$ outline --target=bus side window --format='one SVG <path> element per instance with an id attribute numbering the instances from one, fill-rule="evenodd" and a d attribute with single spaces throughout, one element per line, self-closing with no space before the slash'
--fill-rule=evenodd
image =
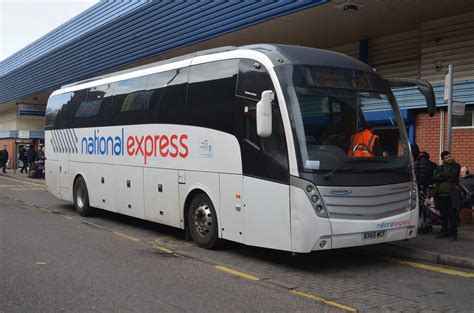
<path id="1" fill-rule="evenodd" d="M 187 118 L 187 122 L 191 125 L 199 126 L 218 130 L 232 134 L 235 132 L 234 121 L 235 92 L 239 60 L 226 60 L 192 66 L 190 70 L 186 111 Z"/>
<path id="2" fill-rule="evenodd" d="M 88 89 L 86 100 L 81 102 L 75 114 L 74 119 L 73 127 L 86 127 L 105 126 L 109 125 L 110 109 L 113 88 L 112 84 L 106 84 Z"/>
<path id="3" fill-rule="evenodd" d="M 111 115 L 112 125 L 120 125 L 143 124 L 143 112 L 145 105 L 145 96 L 146 76 L 143 76 L 123 81 L 119 81 L 114 84 L 113 100 L 112 104 Z"/>
<path id="4" fill-rule="evenodd" d="M 45 129 L 50 130 L 60 128 L 62 112 L 63 112 L 62 107 L 66 104 L 71 100 L 73 94 L 72 92 L 68 92 L 62 94 L 53 96 L 49 99 L 46 110 L 45 123 Z"/>
<path id="5" fill-rule="evenodd" d="M 185 120 L 186 88 L 187 84 L 188 70 L 187 68 L 182 68 L 165 72 L 153 74 L 148 76 L 145 94 L 146 98 L 145 107 L 145 115 L 144 119 L 146 123 L 184 124 Z"/>
<path id="6" fill-rule="evenodd" d="M 87 89 L 74 91 L 73 90 L 71 100 L 64 104 L 58 115 L 56 120 L 60 122 L 59 125 L 55 125 L 55 128 L 69 128 L 74 127 L 75 123 L 75 116 L 77 111 L 80 106 L 81 102 L 86 101 L 87 93 Z"/>
<path id="7" fill-rule="evenodd" d="M 286 139 L 278 103 L 276 101 L 272 107 L 272 132 L 271 136 L 264 138 L 258 136 L 256 130 L 256 105 L 261 97 L 261 93 L 265 90 L 275 90 L 269 74 L 264 67 L 253 60 L 244 59 L 240 61 L 239 70 L 239 75 L 237 89 L 236 104 L 239 114 L 237 114 L 237 122 L 240 127 L 239 132 L 239 139 L 241 146 L 244 174 L 260 177 L 283 182 L 288 182 L 289 178 L 288 171 L 288 160 L 286 143 Z"/>

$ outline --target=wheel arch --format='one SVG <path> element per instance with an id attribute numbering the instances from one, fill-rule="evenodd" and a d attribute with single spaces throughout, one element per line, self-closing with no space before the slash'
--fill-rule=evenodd
<path id="1" fill-rule="evenodd" d="M 187 230 L 188 224 L 188 212 L 191 203 L 194 197 L 199 194 L 203 194 L 207 196 L 211 201 L 213 205 L 216 212 L 217 224 L 220 225 L 219 210 L 219 204 L 218 200 L 209 189 L 204 186 L 195 186 L 190 188 L 186 194 L 182 209 L 184 229 Z M 221 238 L 221 231 L 218 227 L 218 237 Z"/>

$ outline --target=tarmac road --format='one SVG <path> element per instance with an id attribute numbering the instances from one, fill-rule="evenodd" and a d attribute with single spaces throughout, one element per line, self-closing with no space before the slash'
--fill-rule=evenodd
<path id="1" fill-rule="evenodd" d="M 103 211 L 91 218 L 82 218 L 74 212 L 72 205 L 57 199 L 45 191 L 44 185 L 0 176 L 0 312 L 113 311 L 139 312 L 162 311 L 342 311 L 434 311 L 471 312 L 474 305 L 473 271 L 445 267 L 399 259 L 389 259 L 377 254 L 377 247 L 345 249 L 307 255 L 292 256 L 287 253 L 229 243 L 219 251 L 204 250 L 182 239 L 182 231 Z"/>

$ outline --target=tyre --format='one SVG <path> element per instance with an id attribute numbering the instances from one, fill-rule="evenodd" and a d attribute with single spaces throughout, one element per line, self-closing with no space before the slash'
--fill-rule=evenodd
<path id="1" fill-rule="evenodd" d="M 74 185 L 73 194 L 73 198 L 75 210 L 77 211 L 79 215 L 84 216 L 90 216 L 92 212 L 93 209 L 90 207 L 89 203 L 88 190 L 85 181 L 81 175 L 80 177 L 78 177 Z"/>
<path id="2" fill-rule="evenodd" d="M 218 247 L 218 229 L 217 216 L 213 205 L 209 197 L 204 194 L 198 194 L 192 200 L 188 211 L 187 222 L 188 228 L 192 238 L 199 247 L 207 249 L 214 249 Z"/>

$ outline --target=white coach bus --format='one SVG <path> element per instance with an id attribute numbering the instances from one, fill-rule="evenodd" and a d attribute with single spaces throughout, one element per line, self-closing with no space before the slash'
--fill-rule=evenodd
<path id="1" fill-rule="evenodd" d="M 205 51 L 68 85 L 52 93 L 47 105 L 46 120 L 46 181 L 48 190 L 58 198 L 73 202 L 78 213 L 85 216 L 96 208 L 185 229 L 199 247 L 214 248 L 221 238 L 249 245 L 301 253 L 406 239 L 416 236 L 418 217 L 417 194 L 407 133 L 400 111 L 390 87 L 417 86 L 425 97 L 432 115 L 435 109 L 433 90 L 429 84 L 418 80 L 383 80 L 370 66 L 342 54 L 310 48 L 282 45 L 252 45 L 241 47 L 227 47 Z M 348 149 L 352 135 L 358 132 L 366 122 L 373 121 L 374 112 L 380 112 L 390 124 L 389 129 L 374 125 L 384 151 L 383 156 L 365 157 L 349 157 Z"/>

